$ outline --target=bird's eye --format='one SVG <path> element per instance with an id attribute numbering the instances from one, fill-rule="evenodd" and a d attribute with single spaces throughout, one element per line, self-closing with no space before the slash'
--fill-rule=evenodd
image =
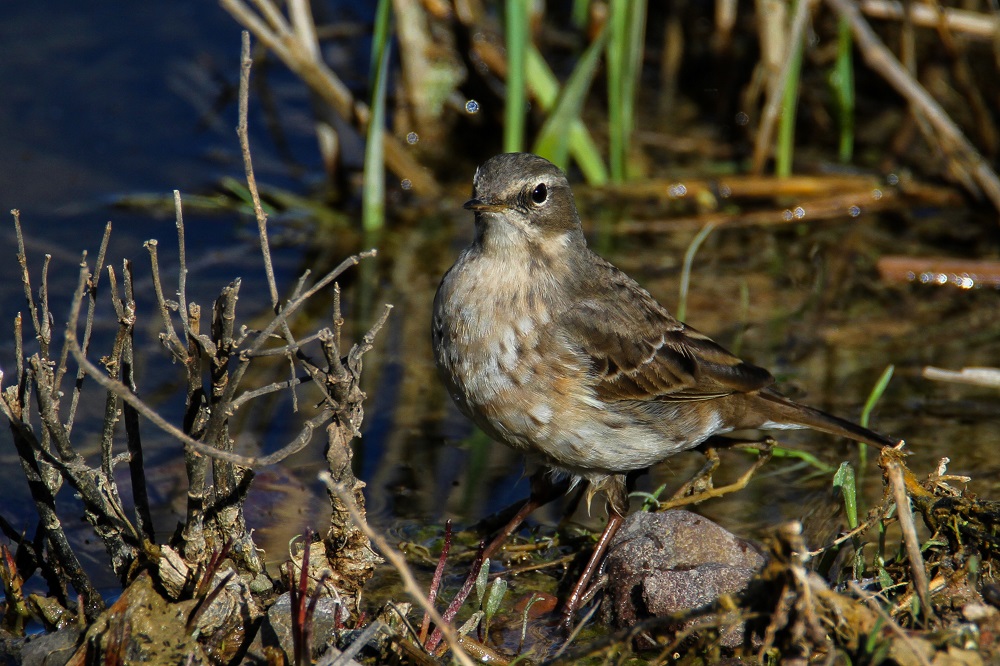
<path id="1" fill-rule="evenodd" d="M 533 190 L 531 194 L 531 200 L 536 205 L 542 205 L 547 199 L 547 186 L 543 183 L 539 183 Z"/>

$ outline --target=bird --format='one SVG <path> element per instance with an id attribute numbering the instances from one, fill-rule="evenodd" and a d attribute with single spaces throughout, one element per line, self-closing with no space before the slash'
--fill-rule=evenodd
<path id="1" fill-rule="evenodd" d="M 784 397 L 773 386 L 775 379 L 769 371 L 738 358 L 715 341 L 677 319 L 636 281 L 589 249 L 567 174 L 544 158 L 528 153 L 503 153 L 486 160 L 474 173 L 472 198 L 463 206 L 474 213 L 475 236 L 441 280 L 433 305 L 432 342 L 439 375 L 459 410 L 494 440 L 539 461 L 553 476 L 533 476 L 531 496 L 485 550 L 485 557 L 496 552 L 530 512 L 560 492 L 552 478 L 567 478 L 570 486 L 588 482 L 588 501 L 599 492 L 608 499 L 608 522 L 582 575 L 563 608 L 564 618 L 571 617 L 612 536 L 628 512 L 628 477 L 680 453 L 697 447 L 713 436 L 735 430 L 809 428 L 879 447 L 893 447 L 901 441 Z"/>

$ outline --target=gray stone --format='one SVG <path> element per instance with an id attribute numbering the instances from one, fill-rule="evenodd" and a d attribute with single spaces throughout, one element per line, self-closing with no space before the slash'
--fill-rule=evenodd
<path id="1" fill-rule="evenodd" d="M 81 633 L 78 628 L 70 627 L 51 633 L 30 637 L 22 644 L 20 658 L 22 666 L 62 666 L 67 663 L 77 650 L 77 644 Z"/>
<path id="2" fill-rule="evenodd" d="M 294 652 L 292 634 L 292 608 L 290 594 L 286 592 L 280 596 L 268 610 L 258 636 L 250 650 L 252 654 L 263 653 L 263 647 L 271 646 L 280 648 L 290 661 Z M 334 599 L 329 597 L 320 597 L 317 601 L 312 620 L 312 659 L 319 658 L 336 640 L 337 617 L 346 615 L 345 609 Z"/>
<path id="3" fill-rule="evenodd" d="M 662 617 L 707 606 L 724 594 L 740 593 L 766 562 L 761 549 L 753 543 L 735 536 L 710 520 L 688 511 L 675 510 L 657 513 L 638 512 L 630 515 L 609 546 L 605 567 L 609 580 L 602 612 L 605 623 L 618 628 L 628 627 L 651 617 Z M 736 627 L 723 634 L 723 645 L 734 646 L 742 642 L 742 627 Z"/>

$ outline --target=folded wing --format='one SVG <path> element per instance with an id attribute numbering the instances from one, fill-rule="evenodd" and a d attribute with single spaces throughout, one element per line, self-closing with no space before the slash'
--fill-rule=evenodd
<path id="1" fill-rule="evenodd" d="M 646 291 L 616 268 L 602 261 L 600 279 L 582 286 L 581 295 L 562 315 L 564 334 L 573 338 L 565 341 L 588 360 L 597 383 L 595 389 L 597 397 L 603 400 L 694 401 L 714 399 L 735 393 L 756 391 L 773 384 L 774 378 L 767 370 L 744 362 L 706 336 L 678 321 Z M 614 297 L 602 296 L 601 291 L 610 292 Z"/>

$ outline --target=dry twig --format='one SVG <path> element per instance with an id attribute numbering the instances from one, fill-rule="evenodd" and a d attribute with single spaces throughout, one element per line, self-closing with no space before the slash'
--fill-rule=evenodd
<path id="1" fill-rule="evenodd" d="M 1000 368 L 974 367 L 968 367 L 955 371 L 929 366 L 925 366 L 922 372 L 923 377 L 930 380 L 965 384 L 994 388 L 1000 388 Z"/>
<path id="2" fill-rule="evenodd" d="M 1000 180 L 989 164 L 965 136 L 961 130 L 938 103 L 914 78 L 882 42 L 861 14 L 856 4 L 850 0 L 827 0 L 837 13 L 850 23 L 858 47 L 868 65 L 879 74 L 901 95 L 910 103 L 916 113 L 927 120 L 936 132 L 942 149 L 966 169 L 996 209 L 1000 212 Z"/>
<path id="3" fill-rule="evenodd" d="M 433 604 L 429 602 L 426 595 L 417 582 L 404 557 L 397 551 L 391 547 L 383 536 L 372 529 L 355 505 L 351 493 L 333 480 L 328 472 L 322 472 L 319 476 L 333 494 L 340 498 L 355 523 L 378 548 L 397 570 L 407 591 L 428 614 L 440 630 L 457 660 L 465 666 L 473 666 L 473 662 L 462 648 L 459 637 L 452 626 L 444 620 Z"/>
<path id="4" fill-rule="evenodd" d="M 255 12 L 244 0 L 221 0 L 221 5 L 295 73 L 337 113 L 364 133 L 370 120 L 370 111 L 366 104 L 356 101 L 347 87 L 310 46 L 309 35 L 301 33 L 287 21 L 278 6 L 271 0 L 254 0 Z M 385 161 L 388 168 L 400 177 L 411 180 L 413 190 L 428 197 L 438 196 L 440 187 L 423 166 L 417 163 L 395 137 L 387 134 L 384 139 Z"/>
<path id="5" fill-rule="evenodd" d="M 985 40 L 995 40 L 1000 29 L 1000 16 L 950 7 L 939 7 L 919 2 L 905 4 L 896 0 L 860 0 L 859 4 L 862 12 L 874 18 L 900 20 L 908 19 L 918 26 L 930 28 L 937 28 L 943 23 L 951 30 L 963 33 L 973 38 Z"/>
<path id="6" fill-rule="evenodd" d="M 788 86 L 794 60 L 790 54 L 792 48 L 802 43 L 807 22 L 816 0 L 800 0 L 796 5 L 786 46 L 786 54 L 775 84 L 769 87 L 767 100 L 755 140 L 751 170 L 754 174 L 759 174 L 763 171 L 768 154 L 772 144 L 773 133 L 786 87 Z"/>
<path id="7" fill-rule="evenodd" d="M 891 486 L 897 509 L 897 513 L 913 578 L 913 582 L 921 603 L 921 611 L 925 619 L 931 621 L 935 620 L 935 614 L 931 601 L 925 564 L 916 532 L 913 516 L 903 477 L 903 473 L 899 462 L 895 460 L 887 460 L 887 469 Z"/>

